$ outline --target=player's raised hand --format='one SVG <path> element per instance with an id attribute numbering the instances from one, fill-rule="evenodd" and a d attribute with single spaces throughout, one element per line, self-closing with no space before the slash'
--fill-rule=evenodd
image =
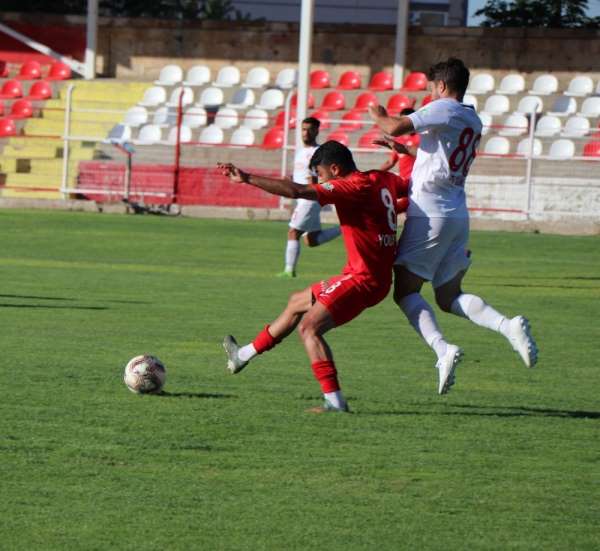
<path id="1" fill-rule="evenodd" d="M 247 174 L 237 167 L 231 163 L 218 163 L 217 166 L 221 171 L 223 175 L 227 177 L 233 182 L 242 183 L 247 181 Z"/>
<path id="2" fill-rule="evenodd" d="M 376 121 L 381 117 L 385 117 L 389 114 L 387 114 L 387 110 L 381 105 L 371 105 L 368 110 L 370 117 L 375 121 Z"/>

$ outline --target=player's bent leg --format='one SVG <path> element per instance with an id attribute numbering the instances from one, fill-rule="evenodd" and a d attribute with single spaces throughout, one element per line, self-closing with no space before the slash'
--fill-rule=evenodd
<path id="1" fill-rule="evenodd" d="M 315 247 L 321 245 L 330 241 L 336 238 L 341 235 L 341 230 L 339 226 L 334 227 L 312 232 L 307 232 L 304 236 L 304 240 L 306 244 L 310 247 Z"/>

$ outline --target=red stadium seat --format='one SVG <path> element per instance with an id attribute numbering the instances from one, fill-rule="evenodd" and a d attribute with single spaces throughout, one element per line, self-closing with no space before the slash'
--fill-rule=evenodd
<path id="1" fill-rule="evenodd" d="M 337 130 L 328 135 L 327 137 L 327 141 L 332 141 L 330 140 L 336 141 L 346 146 L 350 145 L 349 144 L 349 136 L 344 132 Z"/>
<path id="2" fill-rule="evenodd" d="M 366 92 L 361 94 L 356 98 L 355 103 L 353 109 L 354 110 L 366 111 L 369 107 L 373 105 L 378 105 L 379 101 L 376 95 L 370 92 Z"/>
<path id="3" fill-rule="evenodd" d="M 31 118 L 33 115 L 33 108 L 31 102 L 25 99 L 21 99 L 16 101 L 12 104 L 11 111 L 9 116 L 13 119 L 20 119 Z"/>
<path id="4" fill-rule="evenodd" d="M 420 106 L 422 107 L 426 105 L 432 101 L 431 95 L 427 95 L 422 99 L 421 104 Z"/>
<path id="5" fill-rule="evenodd" d="M 4 103 L 3 101 L 0 101 L 0 116 L 4 115 L 5 110 Z"/>
<path id="6" fill-rule="evenodd" d="M 285 121 L 285 111 L 280 111 L 276 117 L 275 123 L 275 127 L 283 128 Z M 291 129 L 296 129 L 296 113 L 294 109 L 289 113 L 288 128 Z"/>
<path id="7" fill-rule="evenodd" d="M 362 83 L 360 75 L 355 71 L 345 71 L 341 76 L 337 85 L 337 89 L 346 90 L 350 90 L 359 89 L 362 87 Z"/>
<path id="8" fill-rule="evenodd" d="M 272 127 L 265 135 L 261 147 L 265 149 L 280 149 L 283 145 L 284 137 L 284 133 L 282 128 L 278 127 Z"/>
<path id="9" fill-rule="evenodd" d="M 315 106 L 315 100 L 313 95 L 309 92 L 308 94 L 307 103 L 307 107 L 310 108 L 314 108 Z M 294 93 L 291 99 L 291 107 L 296 109 L 298 100 L 297 98 L 297 94 L 295 93 Z"/>
<path id="10" fill-rule="evenodd" d="M 415 104 L 416 100 L 414 98 L 410 98 L 402 94 L 395 94 L 389 98 L 387 105 L 387 109 L 389 113 L 396 114 L 400 113 L 403 109 L 408 108 L 413 108 Z"/>
<path id="11" fill-rule="evenodd" d="M 42 69 L 40 63 L 32 60 L 26 62 L 22 65 L 18 74 L 16 78 L 20 80 L 33 80 L 41 78 Z"/>
<path id="12" fill-rule="evenodd" d="M 389 90 L 393 89 L 393 77 L 390 73 L 383 71 L 374 74 L 372 77 L 368 87 L 372 90 L 378 91 L 382 91 Z"/>
<path id="13" fill-rule="evenodd" d="M 407 75 L 404 81 L 402 88 L 402 90 L 417 91 L 426 90 L 428 82 L 426 74 L 421 72 L 412 72 Z"/>
<path id="14" fill-rule="evenodd" d="M 358 145 L 359 148 L 376 149 L 380 146 L 372 144 L 374 140 L 382 137 L 381 133 L 379 129 L 371 129 L 365 133 L 359 138 Z"/>
<path id="15" fill-rule="evenodd" d="M 17 80 L 12 79 L 7 81 L 4 83 L 0 92 L 0 99 L 10 99 L 19 98 L 23 96 L 23 91 L 22 84 Z"/>
<path id="16" fill-rule="evenodd" d="M 0 137 L 4 137 L 13 136 L 17 135 L 17 132 L 15 123 L 12 119 L 8 118 L 2 118 L 0 121 Z"/>
<path id="17" fill-rule="evenodd" d="M 320 107 L 321 110 L 337 111 L 345 109 L 345 100 L 344 96 L 341 92 L 333 91 L 326 94 Z"/>
<path id="18" fill-rule="evenodd" d="M 357 110 L 352 110 L 343 115 L 342 119 L 343 121 L 338 128 L 338 130 L 351 132 L 362 129 L 364 125 L 364 118 L 363 116 L 364 112 Z"/>
<path id="19" fill-rule="evenodd" d="M 7 62 L 3 61 L 0 61 L 0 78 L 7 78 L 9 74 L 9 70 Z"/>
<path id="20" fill-rule="evenodd" d="M 58 80 L 66 80 L 71 78 L 72 74 L 71 70 L 69 66 L 60 62 L 56 62 L 51 65 L 49 73 L 46 79 L 51 81 Z"/>
<path id="21" fill-rule="evenodd" d="M 330 115 L 327 111 L 322 110 L 318 110 L 313 112 L 310 116 L 317 119 L 321 122 L 320 129 L 322 130 L 331 128 Z"/>
<path id="22" fill-rule="evenodd" d="M 585 144 L 583 151 L 583 156 L 590 157 L 600 157 L 600 141 L 592 141 Z"/>
<path id="23" fill-rule="evenodd" d="M 316 70 L 311 72 L 310 79 L 310 88 L 317 89 L 330 88 L 330 76 L 328 72 L 323 70 Z"/>
<path id="24" fill-rule="evenodd" d="M 52 88 L 50 84 L 44 80 L 33 83 L 26 98 L 32 100 L 43 100 L 48 99 L 52 97 Z"/>

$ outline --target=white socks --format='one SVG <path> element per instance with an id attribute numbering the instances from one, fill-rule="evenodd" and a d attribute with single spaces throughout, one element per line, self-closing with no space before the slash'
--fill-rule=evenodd
<path id="1" fill-rule="evenodd" d="M 437 324 L 434 312 L 430 305 L 423 299 L 419 293 L 413 293 L 404 297 L 400 302 L 400 307 L 415 330 L 427 343 L 435 352 L 439 359 L 443 358 L 447 349 L 447 342 L 445 341 Z"/>
<path id="2" fill-rule="evenodd" d="M 347 407 L 345 399 L 341 391 L 334 391 L 336 392 L 324 393 L 324 398 L 329 404 L 337 409 L 346 409 Z"/>
<path id="3" fill-rule="evenodd" d="M 285 271 L 287 272 L 294 273 L 298 260 L 300 253 L 300 244 L 298 240 L 288 240 L 287 243 L 285 257 Z"/>
<path id="4" fill-rule="evenodd" d="M 465 318 L 482 327 L 487 328 L 500 333 L 508 337 L 509 320 L 485 302 L 478 296 L 470 294 L 462 294 L 455 299 L 451 306 L 452 313 L 458 316 Z"/>
<path id="5" fill-rule="evenodd" d="M 339 226 L 334 227 L 319 231 L 316 237 L 316 241 L 318 245 L 321 245 L 336 238 L 341 234 L 341 230 Z"/>
<path id="6" fill-rule="evenodd" d="M 249 344 L 238 349 L 238 358 L 242 361 L 246 362 L 250 360 L 255 357 L 257 353 L 256 349 L 252 343 Z"/>

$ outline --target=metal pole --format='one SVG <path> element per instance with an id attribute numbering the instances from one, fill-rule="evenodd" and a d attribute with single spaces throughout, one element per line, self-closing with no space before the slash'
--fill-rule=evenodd
<path id="1" fill-rule="evenodd" d="M 75 85 L 70 83 L 67 89 L 67 94 L 65 110 L 64 130 L 63 141 L 63 152 L 62 175 L 62 181 L 61 190 L 65 199 L 68 199 L 69 194 L 68 191 L 69 161 L 69 141 L 70 133 L 71 115 L 72 95 Z"/>
<path id="2" fill-rule="evenodd" d="M 98 0 L 88 0 L 87 5 L 86 37 L 85 64 L 85 79 L 91 79 L 95 78 L 96 51 L 97 47 L 97 36 L 98 14 Z"/>
<path id="3" fill-rule="evenodd" d="M 175 150 L 174 186 L 171 203 L 175 203 L 177 201 L 177 197 L 179 185 L 180 173 L 181 143 L 181 129 L 183 113 L 183 99 L 185 88 L 182 87 L 178 100 L 177 123 Z"/>
<path id="4" fill-rule="evenodd" d="M 303 120 L 307 115 L 307 111 L 309 84 L 309 75 L 311 62 L 312 44 L 314 0 L 302 0 L 301 13 L 298 68 L 297 113 L 296 119 L 299 121 Z M 302 147 L 301 124 L 296 124 L 295 143 L 296 148 Z"/>
<path id="5" fill-rule="evenodd" d="M 536 106 L 534 108 L 530 118 L 529 137 L 529 145 L 527 158 L 526 175 L 526 185 L 527 195 L 526 214 L 529 219 L 532 208 L 533 198 L 532 171 L 534 149 L 534 142 L 536 118 Z"/>
<path id="6" fill-rule="evenodd" d="M 407 34 L 409 11 L 409 0 L 398 0 L 395 51 L 395 56 L 393 74 L 393 85 L 394 89 L 400 89 L 402 85 L 404 76 L 406 53 Z"/>
<path id="7" fill-rule="evenodd" d="M 288 94 L 285 101 L 284 114 L 284 125 L 283 130 L 284 134 L 283 139 L 282 155 L 280 175 L 283 179 L 285 176 L 287 171 L 288 145 L 289 122 L 291 109 L 291 99 L 296 89 L 291 89 Z M 296 120 L 296 126 L 298 126 L 298 120 Z"/>

